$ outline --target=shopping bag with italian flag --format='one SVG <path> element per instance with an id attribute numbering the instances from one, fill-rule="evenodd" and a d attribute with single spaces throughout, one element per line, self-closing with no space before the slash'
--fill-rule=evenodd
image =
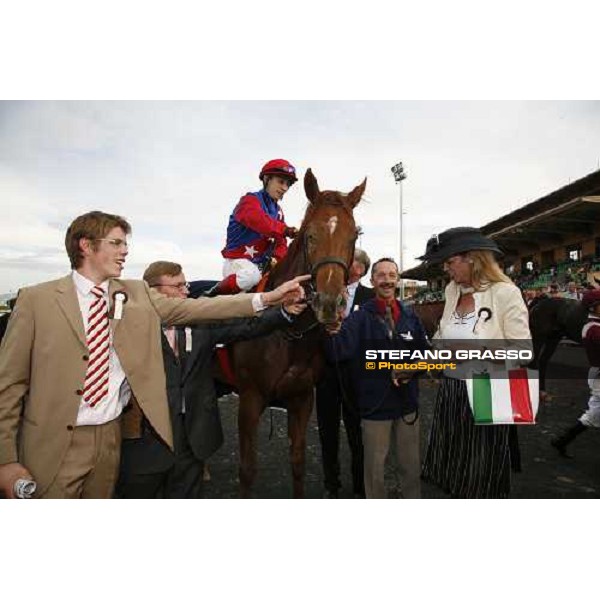
<path id="1" fill-rule="evenodd" d="M 466 380 L 470 405 L 476 425 L 515 424 L 534 424 L 539 402 L 539 383 L 537 371 L 521 368 L 509 370 L 503 377 L 491 377 L 488 372 L 474 373 L 472 378 Z"/>

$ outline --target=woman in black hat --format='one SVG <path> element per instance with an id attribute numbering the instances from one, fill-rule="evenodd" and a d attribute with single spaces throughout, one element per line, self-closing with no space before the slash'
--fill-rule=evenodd
<path id="1" fill-rule="evenodd" d="M 494 241 L 483 236 L 477 228 L 461 227 L 448 230 L 431 238 L 428 243 L 425 255 L 420 258 L 431 264 L 441 264 L 451 280 L 445 289 L 446 301 L 443 314 L 435 338 L 446 340 L 531 340 L 527 310 L 520 291 L 503 272 L 495 259 L 502 254 Z M 510 489 L 509 425 L 476 426 L 470 408 L 465 380 L 458 377 L 467 375 L 459 371 L 455 373 L 445 372 L 438 394 L 422 474 L 424 479 L 436 484 L 454 497 L 465 498 L 507 498 Z"/>

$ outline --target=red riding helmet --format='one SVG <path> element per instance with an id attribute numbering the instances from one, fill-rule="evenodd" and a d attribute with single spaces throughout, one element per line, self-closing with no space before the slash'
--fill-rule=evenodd
<path id="1" fill-rule="evenodd" d="M 594 289 L 592 290 L 586 291 L 583 295 L 582 299 L 582 303 L 587 310 L 592 309 L 595 305 L 600 304 L 600 289 Z"/>
<path id="2" fill-rule="evenodd" d="M 283 176 L 289 179 L 291 184 L 295 183 L 297 180 L 295 167 L 285 159 L 275 159 L 267 162 L 262 168 L 259 175 L 259 180 L 264 181 L 264 175 L 276 175 Z"/>

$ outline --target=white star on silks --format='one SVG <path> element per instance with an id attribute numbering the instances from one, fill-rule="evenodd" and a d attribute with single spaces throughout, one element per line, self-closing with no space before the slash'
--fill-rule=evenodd
<path id="1" fill-rule="evenodd" d="M 254 246 L 253 245 L 251 246 L 245 246 L 245 253 L 243 253 L 247 255 L 251 257 L 249 258 L 254 258 L 254 255 L 258 253 L 258 252 Z"/>

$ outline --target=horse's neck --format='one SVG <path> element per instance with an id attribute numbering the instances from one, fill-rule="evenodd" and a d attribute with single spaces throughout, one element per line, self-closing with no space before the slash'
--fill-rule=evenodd
<path id="1" fill-rule="evenodd" d="M 278 265 L 272 270 L 268 288 L 272 289 L 298 275 L 306 274 L 308 270 L 301 240 L 301 238 L 297 238 L 290 246 L 286 255 Z"/>

